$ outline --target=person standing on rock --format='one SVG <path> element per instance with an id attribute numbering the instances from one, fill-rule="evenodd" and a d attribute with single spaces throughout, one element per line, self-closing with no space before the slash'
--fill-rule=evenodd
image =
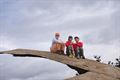
<path id="1" fill-rule="evenodd" d="M 59 40 L 60 36 L 60 33 L 55 33 L 55 37 L 52 42 L 52 47 L 51 45 L 50 51 L 53 53 L 64 54 L 65 45 L 63 41 L 60 39 Z"/>
<path id="2" fill-rule="evenodd" d="M 73 38 L 74 37 L 70 36 L 69 35 L 68 40 L 66 43 L 66 55 L 70 57 L 73 57 L 74 59 L 75 55 L 73 45 L 73 41 L 72 43 Z"/>
<path id="3" fill-rule="evenodd" d="M 79 59 L 80 58 L 85 59 L 83 48 L 83 43 L 80 41 L 78 40 L 80 40 L 79 37 L 75 36 L 77 37 L 74 37 L 75 42 L 74 45 L 75 56 Z"/>

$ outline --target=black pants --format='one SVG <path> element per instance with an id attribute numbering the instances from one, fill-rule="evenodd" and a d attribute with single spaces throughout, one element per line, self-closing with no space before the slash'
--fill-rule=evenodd
<path id="1" fill-rule="evenodd" d="M 79 58 L 85 59 L 84 52 L 83 48 L 79 47 L 77 47 L 77 49 L 75 51 L 75 55 L 78 59 Z"/>

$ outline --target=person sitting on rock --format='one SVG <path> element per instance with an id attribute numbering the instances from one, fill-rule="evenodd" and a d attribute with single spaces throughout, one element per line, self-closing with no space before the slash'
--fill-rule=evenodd
<path id="1" fill-rule="evenodd" d="M 60 39 L 59 40 L 60 36 L 60 33 L 55 33 L 55 37 L 52 42 L 52 47 L 51 45 L 50 51 L 53 53 L 64 54 L 65 45 L 63 41 Z"/>
<path id="2" fill-rule="evenodd" d="M 77 37 L 74 37 L 75 42 L 74 45 L 75 56 L 79 59 L 80 58 L 85 59 L 83 48 L 83 43 L 79 41 L 79 37 L 75 36 Z"/>
<path id="3" fill-rule="evenodd" d="M 68 40 L 66 43 L 66 55 L 70 57 L 73 57 L 73 59 L 75 55 L 73 45 L 73 41 L 72 43 L 73 38 L 74 37 L 70 36 L 69 35 Z"/>

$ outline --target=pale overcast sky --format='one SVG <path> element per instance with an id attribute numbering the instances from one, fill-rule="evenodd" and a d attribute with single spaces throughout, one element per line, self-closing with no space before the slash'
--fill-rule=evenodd
<path id="1" fill-rule="evenodd" d="M 94 55 L 98 55 L 102 56 L 103 62 L 106 62 L 110 60 L 114 60 L 116 57 L 120 56 L 120 36 L 119 38 L 120 32 L 120 0 L 0 0 L 0 50 L 6 50 L 20 48 L 27 48 L 32 49 L 45 50 L 49 51 L 49 48 L 51 44 L 51 40 L 53 39 L 55 31 L 56 32 L 60 32 L 61 34 L 61 40 L 62 38 L 65 42 L 66 41 L 68 36 L 70 35 L 75 36 L 79 36 L 80 38 L 84 43 L 84 48 L 86 57 L 92 59 Z M 3 59 L 6 56 L 2 56 Z M 10 79 L 8 80 L 12 80 L 14 79 Z M 45 62 L 44 59 L 43 62 Z"/>

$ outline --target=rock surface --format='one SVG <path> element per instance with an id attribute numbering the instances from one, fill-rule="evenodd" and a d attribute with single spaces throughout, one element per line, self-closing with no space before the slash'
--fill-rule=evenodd
<path id="1" fill-rule="evenodd" d="M 14 56 L 18 56 L 23 57 L 27 56 L 32 57 L 40 57 L 56 61 L 67 65 L 71 68 L 77 70 L 80 75 L 67 79 L 65 80 L 120 80 L 120 69 L 116 67 L 113 67 L 109 65 L 101 63 L 99 63 L 95 61 L 87 59 L 82 59 L 70 58 L 64 55 L 61 55 L 57 54 L 44 51 L 31 50 L 25 49 L 15 49 L 17 50 L 4 51 L 0 52 L 0 54 L 12 54 Z"/>

